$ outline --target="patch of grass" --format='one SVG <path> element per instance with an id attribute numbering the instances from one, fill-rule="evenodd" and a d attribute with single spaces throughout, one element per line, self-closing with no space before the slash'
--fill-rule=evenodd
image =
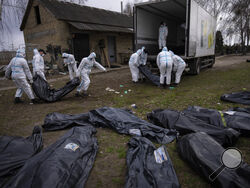
<path id="1" fill-rule="evenodd" d="M 106 147 L 106 152 L 109 153 L 114 153 L 115 149 L 114 147 L 108 147 L 107 149 Z"/>
<path id="2" fill-rule="evenodd" d="M 103 184 L 101 180 L 99 179 L 98 178 L 96 185 L 97 188 L 99 188 L 103 187 Z"/>
<path id="3" fill-rule="evenodd" d="M 119 177 L 114 177 L 116 178 L 112 178 L 112 182 L 114 182 L 114 183 L 122 186 L 124 184 L 123 179 Z"/>
<path id="4" fill-rule="evenodd" d="M 116 150 L 116 152 L 118 153 L 118 157 L 121 158 L 119 159 L 126 158 L 126 154 L 127 150 L 125 147 L 121 147 Z"/>

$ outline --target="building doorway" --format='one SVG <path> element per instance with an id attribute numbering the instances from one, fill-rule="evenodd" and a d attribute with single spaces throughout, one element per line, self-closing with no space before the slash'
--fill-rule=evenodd
<path id="1" fill-rule="evenodd" d="M 108 36 L 108 56 L 110 63 L 115 63 L 116 61 L 116 40 L 115 36 Z"/>
<path id="2" fill-rule="evenodd" d="M 73 43 L 74 54 L 76 61 L 81 62 L 82 58 L 86 57 L 88 56 L 90 52 L 89 47 L 89 35 L 87 34 L 74 34 Z"/>

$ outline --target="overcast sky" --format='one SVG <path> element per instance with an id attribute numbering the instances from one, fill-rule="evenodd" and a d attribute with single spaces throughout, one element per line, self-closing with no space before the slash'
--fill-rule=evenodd
<path id="1" fill-rule="evenodd" d="M 86 5 L 95 7 L 99 8 L 106 9 L 114 11 L 121 12 L 121 2 L 122 0 L 88 0 L 86 4 Z M 126 4 L 128 2 L 135 2 L 132 0 L 123 0 L 123 6 L 124 8 Z M 139 0 L 143 2 L 146 1 L 148 0 L 146 0 Z"/>
<path id="2" fill-rule="evenodd" d="M 95 7 L 99 8 L 106 9 L 119 12 L 121 11 L 121 1 L 119 0 L 88 0 L 86 4 L 86 5 Z"/>

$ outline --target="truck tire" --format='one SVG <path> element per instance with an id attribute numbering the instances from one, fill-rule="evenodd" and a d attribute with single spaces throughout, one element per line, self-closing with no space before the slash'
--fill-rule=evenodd
<path id="1" fill-rule="evenodd" d="M 201 67 L 200 62 L 200 58 L 195 59 L 197 60 L 193 60 L 195 61 L 191 64 L 190 69 L 190 73 L 193 75 L 198 75 L 200 72 Z"/>
<path id="2" fill-rule="evenodd" d="M 208 66 L 208 68 L 212 68 L 215 63 L 215 57 L 214 55 L 212 63 L 210 63 L 212 64 Z"/>

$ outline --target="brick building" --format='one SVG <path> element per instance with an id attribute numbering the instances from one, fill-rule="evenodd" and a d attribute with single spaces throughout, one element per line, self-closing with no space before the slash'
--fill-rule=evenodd
<path id="1" fill-rule="evenodd" d="M 132 17 L 122 14 L 110 11 L 69 3 L 60 2 L 55 0 L 29 0 L 22 22 L 20 29 L 24 32 L 24 36 L 26 47 L 27 56 L 28 60 L 31 60 L 33 56 L 32 50 L 36 47 L 45 49 L 48 53 L 45 57 L 45 61 L 60 64 L 62 60 L 60 56 L 61 52 L 66 52 L 73 53 L 77 61 L 81 61 L 82 58 L 88 56 L 90 52 L 95 51 L 97 55 L 97 60 L 105 66 L 107 58 L 112 65 L 124 63 L 124 57 L 128 57 L 132 53 L 133 43 L 133 21 Z"/>

